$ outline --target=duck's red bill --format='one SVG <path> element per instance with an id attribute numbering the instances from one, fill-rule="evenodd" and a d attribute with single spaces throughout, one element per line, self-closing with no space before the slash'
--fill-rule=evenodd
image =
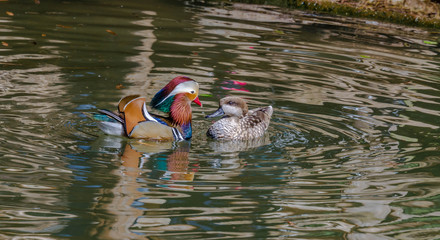
<path id="1" fill-rule="evenodd" d="M 200 106 L 202 106 L 202 104 L 197 96 L 193 101 L 195 103 Z"/>

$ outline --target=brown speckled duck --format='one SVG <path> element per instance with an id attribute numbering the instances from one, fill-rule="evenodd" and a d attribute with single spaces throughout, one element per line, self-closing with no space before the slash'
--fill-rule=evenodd
<path id="1" fill-rule="evenodd" d="M 271 116 L 273 112 L 272 106 L 263 107 L 249 110 L 246 101 L 239 97 L 225 97 L 220 100 L 220 106 L 216 112 L 206 116 L 208 118 L 225 115 L 225 116 L 213 124 L 208 130 L 207 135 L 215 139 L 232 140 L 248 140 L 263 136 L 269 125 Z"/>

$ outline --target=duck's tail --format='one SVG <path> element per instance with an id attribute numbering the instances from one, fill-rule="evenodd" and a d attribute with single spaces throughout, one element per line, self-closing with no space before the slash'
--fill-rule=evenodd
<path id="1" fill-rule="evenodd" d="M 273 113 L 273 108 L 270 104 L 269 106 L 262 108 L 262 111 L 268 115 L 269 117 L 270 119 Z"/>
<path id="2" fill-rule="evenodd" d="M 97 113 L 91 113 L 85 114 L 93 120 L 97 122 L 97 126 L 105 133 L 109 135 L 123 136 L 127 135 L 125 134 L 124 125 L 124 120 L 118 115 L 113 112 L 104 109 L 100 109 Z"/>

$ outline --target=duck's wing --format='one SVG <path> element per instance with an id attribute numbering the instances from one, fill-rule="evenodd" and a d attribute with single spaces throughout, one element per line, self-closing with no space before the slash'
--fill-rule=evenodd
<path id="1" fill-rule="evenodd" d="M 124 136 L 125 134 L 124 128 L 123 125 L 123 119 L 122 119 L 115 113 L 108 110 L 103 109 L 99 109 L 97 113 L 90 113 L 84 112 L 85 115 L 97 123 L 98 128 L 99 128 L 105 133 L 109 135 Z"/>
<path id="2" fill-rule="evenodd" d="M 120 101 L 125 101 L 123 106 L 119 105 L 119 110 L 124 117 L 124 128 L 126 133 L 128 137 L 135 138 L 140 138 L 156 140 L 183 140 L 182 133 L 168 123 L 165 119 L 149 113 L 146 107 L 146 99 L 142 97 L 133 97 L 129 96 L 130 100 L 127 102 L 125 98 Z"/>
<path id="3" fill-rule="evenodd" d="M 244 131 L 248 136 L 249 139 L 255 137 L 262 136 L 267 129 L 269 125 L 271 116 L 273 112 L 273 108 L 271 106 L 265 107 L 254 109 L 248 112 L 248 114 L 241 120 L 244 129 L 248 130 Z"/>
<path id="4" fill-rule="evenodd" d="M 269 122 L 271 117 L 273 113 L 273 109 L 272 106 L 266 106 L 268 107 L 263 107 L 250 110 L 249 109 L 248 115 L 250 116 L 257 121 L 265 122 Z"/>

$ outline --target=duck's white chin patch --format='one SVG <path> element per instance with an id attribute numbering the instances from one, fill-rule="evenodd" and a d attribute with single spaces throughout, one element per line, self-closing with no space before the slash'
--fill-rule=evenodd
<path id="1" fill-rule="evenodd" d="M 242 117 L 243 115 L 243 110 L 239 107 L 227 105 L 223 105 L 222 108 L 225 114 L 226 115 L 231 116 Z"/>

